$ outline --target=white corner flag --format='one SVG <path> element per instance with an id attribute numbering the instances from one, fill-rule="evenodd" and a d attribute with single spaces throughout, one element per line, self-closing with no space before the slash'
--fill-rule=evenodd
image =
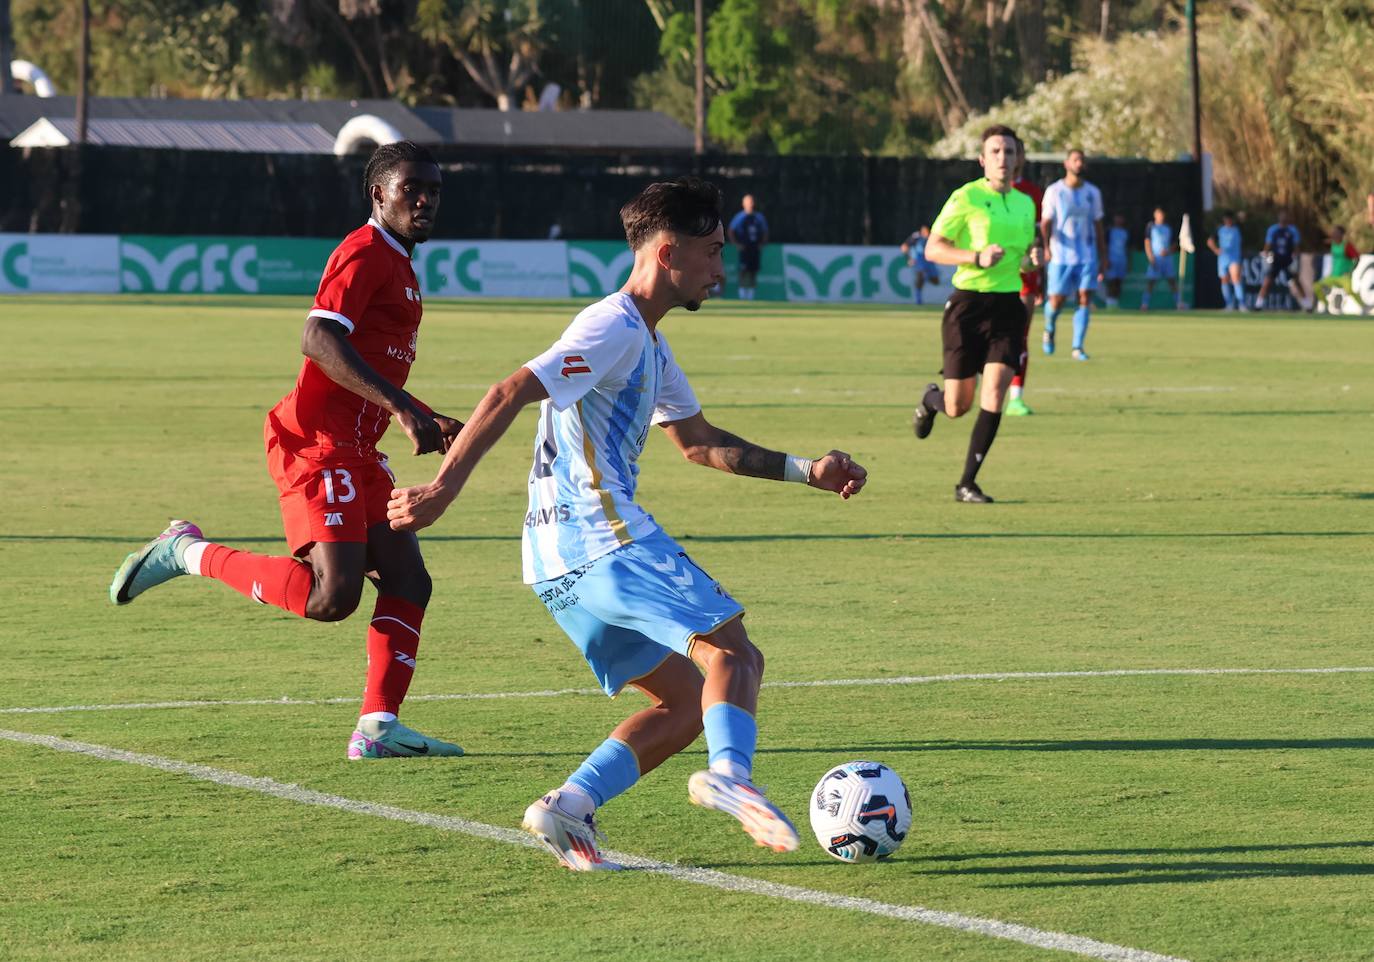
<path id="1" fill-rule="evenodd" d="M 1191 229 L 1190 214 L 1184 213 L 1182 219 L 1179 232 L 1179 246 L 1182 251 L 1191 254 L 1196 252 L 1195 243 Z"/>

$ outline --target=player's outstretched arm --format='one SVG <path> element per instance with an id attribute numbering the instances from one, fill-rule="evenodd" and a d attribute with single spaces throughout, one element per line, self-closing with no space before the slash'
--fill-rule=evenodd
<path id="1" fill-rule="evenodd" d="M 821 458 L 810 461 L 763 448 L 709 423 L 700 411 L 690 417 L 663 424 L 664 430 L 689 461 L 734 474 L 782 481 L 787 480 L 801 481 L 813 487 L 834 492 L 847 499 L 863 490 L 868 472 L 843 452 L 833 450 Z"/>
<path id="2" fill-rule="evenodd" d="M 434 417 L 405 392 L 381 377 L 359 354 L 349 341 L 344 326 L 329 318 L 312 316 L 307 318 L 301 341 L 302 353 L 312 361 L 335 383 L 392 414 L 413 444 L 413 453 L 417 455 L 443 450 L 445 445 L 443 430 Z"/>
<path id="3" fill-rule="evenodd" d="M 392 529 L 412 531 L 433 525 L 458 495 L 480 459 L 508 429 L 521 409 L 548 397 L 547 390 L 528 368 L 522 367 L 503 381 L 492 386 L 464 425 L 449 449 L 435 479 L 428 484 L 393 490 L 388 506 L 388 520 Z"/>

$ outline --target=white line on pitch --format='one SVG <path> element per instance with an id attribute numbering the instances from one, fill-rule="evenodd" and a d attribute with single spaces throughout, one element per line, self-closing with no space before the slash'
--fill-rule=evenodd
<path id="1" fill-rule="evenodd" d="M 1320 667 L 1315 668 L 1169 668 L 1028 672 L 964 673 L 918 676 L 895 676 L 878 678 L 764 682 L 761 687 L 768 689 L 893 686 L 972 681 L 1005 681 L 1077 678 L 1097 678 L 1172 676 L 1283 675 L 1318 675 L 1374 673 L 1374 667 Z M 276 699 L 191 700 L 0 708 L 0 714 L 57 714 L 71 712 L 261 706 L 302 706 L 355 703 L 358 699 L 355 695 L 316 699 L 300 699 L 284 696 Z M 563 688 L 520 692 L 465 693 L 410 695 L 408 702 L 515 699 L 604 694 L 600 688 Z"/>
<path id="2" fill-rule="evenodd" d="M 1112 962 L 1185 962 L 1178 958 L 1063 933 L 1036 929 L 1028 926 L 920 907 L 897 905 L 783 884 L 706 869 L 693 868 L 608 850 L 604 854 L 610 859 L 628 867 L 707 887 L 942 927 Z M 526 834 L 474 821 L 347 798 L 272 780 L 172 759 L 55 737 L 0 729 L 0 739 L 150 768 L 299 803 L 399 821 L 513 845 L 537 848 L 537 843 Z"/>

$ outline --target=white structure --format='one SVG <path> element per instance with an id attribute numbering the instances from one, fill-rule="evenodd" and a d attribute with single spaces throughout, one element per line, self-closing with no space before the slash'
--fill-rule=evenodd
<path id="1" fill-rule="evenodd" d="M 57 89 L 43 70 L 29 61 L 16 59 L 11 61 L 10 71 L 13 79 L 30 84 L 33 88 L 36 95 L 41 98 L 49 98 L 57 95 Z"/>
<path id="2" fill-rule="evenodd" d="M 378 146 L 403 140 L 404 136 L 395 126 L 372 114 L 362 114 L 349 119 L 340 129 L 334 142 L 333 153 L 337 156 L 344 156 L 354 153 L 364 152 L 371 146 Z"/>

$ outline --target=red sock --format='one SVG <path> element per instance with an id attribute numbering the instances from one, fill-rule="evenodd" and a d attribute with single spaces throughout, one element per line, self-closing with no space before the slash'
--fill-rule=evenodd
<path id="1" fill-rule="evenodd" d="M 269 604 L 303 617 L 306 613 L 306 606 L 314 581 L 314 573 L 310 566 L 294 558 L 259 555 L 210 543 L 201 559 L 200 568 L 202 575 L 217 579 L 260 604 Z"/>
<path id="2" fill-rule="evenodd" d="M 367 638 L 368 669 L 361 714 L 383 711 L 397 713 L 406 694 L 414 673 L 424 609 L 400 598 L 378 595 Z"/>

